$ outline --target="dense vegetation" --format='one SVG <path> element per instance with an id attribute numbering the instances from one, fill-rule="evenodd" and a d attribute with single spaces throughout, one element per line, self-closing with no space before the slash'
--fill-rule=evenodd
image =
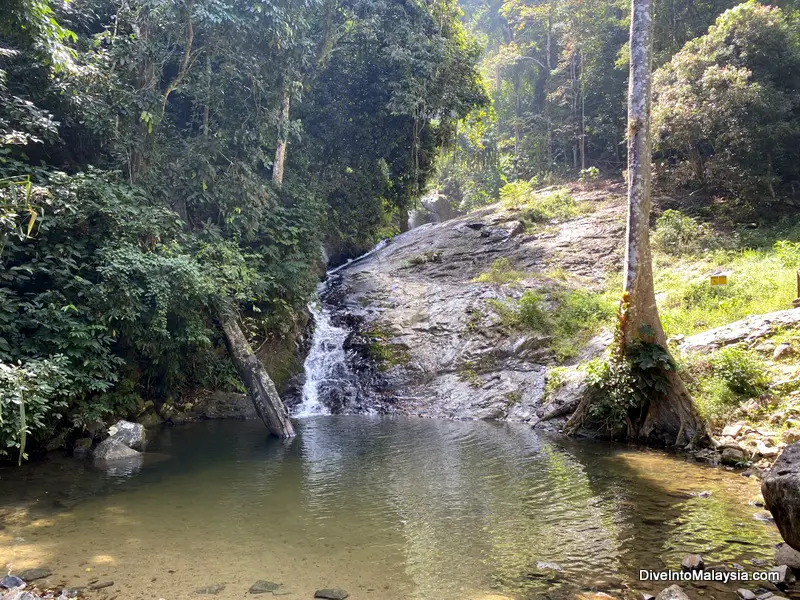
<path id="1" fill-rule="evenodd" d="M 595 0 L 464 0 L 467 25 L 486 46 L 481 66 L 493 107 L 474 112 L 459 126 L 457 142 L 440 160 L 440 190 L 465 209 L 494 201 L 503 184 L 521 179 L 544 183 L 563 178 L 591 177 L 596 170 L 616 177 L 624 170 L 630 2 Z M 793 193 L 798 181 L 797 163 L 798 89 L 798 3 L 794 0 L 759 3 L 753 0 L 737 7 L 739 0 L 654 0 L 656 69 L 654 136 L 659 182 L 679 191 L 719 193 L 749 201 Z"/>
<path id="2" fill-rule="evenodd" d="M 251 339 L 285 336 L 303 316 L 318 274 L 321 243 L 339 257 L 359 251 L 392 228 L 425 184 L 439 146 L 452 137 L 453 123 L 487 101 L 473 64 L 478 52 L 461 25 L 453 1 L 407 2 L 348 0 L 186 0 L 181 2 L 89 0 L 51 3 L 46 0 L 9 0 L 0 15 L 0 412 L 0 453 L 44 441 L 60 430 L 93 429 L 111 414 L 135 414 L 147 398 L 160 402 L 189 389 L 239 386 L 217 326 L 218 314 L 237 314 Z"/>

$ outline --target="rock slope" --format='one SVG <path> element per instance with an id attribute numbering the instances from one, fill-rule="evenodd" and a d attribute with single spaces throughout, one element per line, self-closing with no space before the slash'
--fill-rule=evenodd
<path id="1" fill-rule="evenodd" d="M 573 190 L 573 195 L 589 212 L 564 223 L 551 222 L 527 232 L 518 212 L 495 205 L 446 222 L 421 227 L 399 236 L 380 251 L 337 272 L 325 300 L 336 307 L 336 317 L 356 330 L 347 343 L 352 369 L 361 372 L 369 394 L 381 400 L 381 408 L 428 417 L 533 421 L 548 411 L 544 388 L 548 370 L 555 363 L 543 336 L 504 330 L 497 316 L 486 306 L 493 300 L 517 299 L 528 289 L 540 289 L 553 283 L 553 270 L 558 269 L 558 278 L 579 278 L 582 286 L 601 286 L 606 272 L 620 264 L 624 229 L 624 206 L 621 187 L 612 191 Z M 526 274 L 518 284 L 506 287 L 473 281 L 500 257 L 507 258 L 511 267 Z M 582 360 L 602 349 L 609 339 L 598 339 L 580 356 Z"/>

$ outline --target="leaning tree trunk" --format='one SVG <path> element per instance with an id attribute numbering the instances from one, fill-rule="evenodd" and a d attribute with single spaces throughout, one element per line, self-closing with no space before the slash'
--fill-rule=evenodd
<path id="1" fill-rule="evenodd" d="M 249 391 L 249 395 L 259 416 L 273 435 L 283 438 L 293 437 L 295 433 L 289 417 L 288 412 L 278 394 L 274 384 L 251 348 L 236 318 L 220 313 L 220 323 L 225 335 L 227 347 L 239 374 Z"/>
<path id="2" fill-rule="evenodd" d="M 651 152 L 650 125 L 653 34 L 651 0 L 632 0 L 628 136 L 628 215 L 624 275 L 624 303 L 621 315 L 621 335 L 618 341 L 623 349 L 630 343 L 644 338 L 666 348 L 666 339 L 656 306 L 649 236 L 649 221 L 651 206 Z M 705 428 L 682 381 L 676 372 L 669 371 L 669 393 L 663 397 L 655 397 L 650 400 L 644 420 L 638 430 L 639 437 L 653 439 L 677 445 L 685 445 L 705 435 Z"/>

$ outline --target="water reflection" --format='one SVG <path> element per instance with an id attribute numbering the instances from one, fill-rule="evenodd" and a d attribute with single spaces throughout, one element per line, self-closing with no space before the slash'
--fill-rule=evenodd
<path id="1" fill-rule="evenodd" d="M 342 416 L 305 419 L 298 424 L 299 438 L 290 443 L 267 439 L 258 423 L 206 423 L 162 432 L 149 447 L 158 461 L 147 460 L 139 473 L 125 478 L 69 463 L 2 472 L 3 504 L 27 506 L 4 517 L 7 527 L 0 531 L 0 560 L 21 568 L 48 563 L 58 577 L 75 585 L 91 573 L 145 596 L 182 597 L 199 587 L 223 581 L 237 598 L 257 579 L 277 580 L 309 598 L 316 588 L 333 585 L 347 588 L 354 597 L 462 599 L 495 593 L 519 599 L 561 592 L 567 596 L 599 579 L 618 578 L 634 589 L 649 590 L 635 579 L 639 569 L 675 566 L 687 552 L 702 552 L 710 563 L 769 557 L 778 538 L 774 526 L 754 521 L 747 502 L 757 484 L 734 474 L 703 467 L 658 453 L 549 437 L 521 425 Z"/>

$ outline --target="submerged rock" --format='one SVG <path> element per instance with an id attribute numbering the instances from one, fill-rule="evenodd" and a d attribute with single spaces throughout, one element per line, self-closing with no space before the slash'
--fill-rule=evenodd
<path id="1" fill-rule="evenodd" d="M 99 444 L 94 451 L 94 456 L 95 460 L 106 461 L 116 461 L 129 459 L 138 457 L 142 454 L 112 437 L 110 437 Z"/>
<path id="2" fill-rule="evenodd" d="M 80 459 L 88 457 L 91 453 L 93 442 L 92 438 L 87 437 L 78 439 L 74 444 L 72 453 L 75 458 L 80 458 Z"/>
<path id="3" fill-rule="evenodd" d="M 259 594 L 271 592 L 274 592 L 280 588 L 281 584 L 276 583 L 264 580 L 258 580 L 249 588 L 248 592 L 251 594 Z"/>
<path id="4" fill-rule="evenodd" d="M 52 571 L 48 568 L 44 567 L 35 568 L 27 569 L 17 573 L 17 576 L 26 582 L 34 581 L 48 577 L 52 575 Z"/>
<path id="5" fill-rule="evenodd" d="M 800 495 L 798 491 L 800 487 L 800 442 L 788 446 L 774 464 L 762 481 L 762 493 L 764 497 L 766 508 L 770 511 L 783 538 L 794 550 L 800 550 Z"/>
<path id="6" fill-rule="evenodd" d="M 332 588 L 327 588 L 315 591 L 314 598 L 319 598 L 327 600 L 344 600 L 349 597 L 349 593 L 345 590 Z"/>
<path id="7" fill-rule="evenodd" d="M 217 595 L 223 591 L 226 587 L 227 584 L 221 583 L 209 585 L 198 589 L 193 593 L 200 595 Z"/>

